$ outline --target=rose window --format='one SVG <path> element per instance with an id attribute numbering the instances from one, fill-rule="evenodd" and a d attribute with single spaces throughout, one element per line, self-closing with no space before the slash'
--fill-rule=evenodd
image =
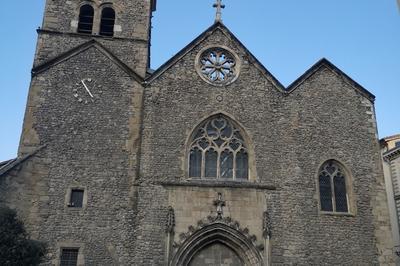
<path id="1" fill-rule="evenodd" d="M 203 52 L 200 57 L 199 61 L 200 65 L 199 67 L 199 71 L 203 79 L 210 83 L 220 85 L 227 84 L 233 82 L 237 75 L 237 69 L 236 71 L 237 64 L 236 59 L 231 53 L 224 49 L 220 48 L 212 48 Z"/>

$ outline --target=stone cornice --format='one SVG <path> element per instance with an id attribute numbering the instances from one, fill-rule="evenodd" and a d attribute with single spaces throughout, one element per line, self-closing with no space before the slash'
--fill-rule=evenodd
<path id="1" fill-rule="evenodd" d="M 49 30 L 41 29 L 40 28 L 36 30 L 38 34 L 45 34 L 62 35 L 70 37 L 76 37 L 85 38 L 89 40 L 91 39 L 95 39 L 102 40 L 100 39 L 107 40 L 112 40 L 131 41 L 148 43 L 150 41 L 148 40 L 139 38 L 135 38 L 115 37 L 116 36 L 110 37 L 100 35 L 88 34 L 79 33 L 71 32 L 65 32 Z"/>
<path id="2" fill-rule="evenodd" d="M 389 162 L 400 157 L 400 147 L 397 147 L 393 149 L 388 151 L 387 152 L 383 154 L 383 157 L 385 161 Z"/>
<path id="3" fill-rule="evenodd" d="M 242 182 L 238 181 L 230 181 L 208 180 L 196 180 L 176 181 L 172 181 L 167 180 L 159 182 L 161 185 L 167 187 L 203 187 L 210 188 L 220 187 L 229 188 L 250 189 L 273 190 L 277 190 L 276 186 L 268 184 L 257 183 L 253 182 L 245 181 Z"/>

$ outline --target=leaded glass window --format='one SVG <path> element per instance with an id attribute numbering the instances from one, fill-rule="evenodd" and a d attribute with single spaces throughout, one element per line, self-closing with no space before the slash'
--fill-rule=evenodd
<path id="1" fill-rule="evenodd" d="M 77 264 L 79 249 L 77 248 L 63 248 L 61 251 L 60 266 L 76 266 Z"/>
<path id="2" fill-rule="evenodd" d="M 320 174 L 319 179 L 320 197 L 321 209 L 325 211 L 333 211 L 332 193 L 331 182 L 331 177 L 325 173 L 324 172 Z"/>
<path id="3" fill-rule="evenodd" d="M 69 207 L 78 208 L 82 208 L 83 204 L 84 190 L 82 189 L 72 189 L 71 192 L 69 205 L 68 205 Z"/>
<path id="4" fill-rule="evenodd" d="M 348 194 L 346 184 L 346 176 L 341 166 L 337 162 L 330 160 L 323 165 L 320 171 L 319 176 L 319 182 L 320 202 L 321 210 L 331 212 L 341 212 L 346 213 L 349 211 L 348 204 Z"/>
<path id="5" fill-rule="evenodd" d="M 241 62 L 239 58 L 236 53 L 227 47 L 206 47 L 205 49 L 199 52 L 196 58 L 196 70 L 202 79 L 206 82 L 215 86 L 226 86 L 234 82 L 238 78 L 241 67 Z"/>
<path id="6" fill-rule="evenodd" d="M 239 129 L 228 119 L 222 115 L 212 117 L 205 122 L 196 130 L 191 143 L 189 155 L 189 176 L 192 178 L 217 179 L 244 180 L 248 180 L 249 165 L 248 160 L 249 160 L 247 147 Z"/>
<path id="7" fill-rule="evenodd" d="M 218 83 L 227 83 L 235 77 L 236 72 L 235 68 L 236 62 L 235 58 L 227 50 L 220 48 L 213 48 L 203 52 L 200 60 L 201 64 L 201 71 L 204 77 L 211 82 Z"/>

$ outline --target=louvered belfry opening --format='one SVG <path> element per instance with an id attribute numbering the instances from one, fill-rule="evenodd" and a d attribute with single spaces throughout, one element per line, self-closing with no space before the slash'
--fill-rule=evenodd
<path id="1" fill-rule="evenodd" d="M 115 11 L 111 7 L 107 7 L 102 10 L 101 19 L 100 31 L 100 35 L 112 37 L 114 34 L 115 15 Z"/>
<path id="2" fill-rule="evenodd" d="M 78 33 L 82 33 L 91 34 L 93 29 L 94 10 L 92 6 L 90 5 L 83 5 L 80 9 L 79 18 L 78 29 Z"/>

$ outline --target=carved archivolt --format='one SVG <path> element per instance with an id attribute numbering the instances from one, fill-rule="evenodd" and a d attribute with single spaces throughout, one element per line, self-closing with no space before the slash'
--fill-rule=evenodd
<path id="1" fill-rule="evenodd" d="M 213 216 L 209 216 L 205 219 L 198 221 L 196 226 L 189 226 L 188 231 L 180 234 L 178 242 L 174 242 L 174 255 L 170 265 L 189 265 L 190 262 L 194 255 L 208 245 L 219 242 L 227 246 L 236 252 L 243 260 L 246 265 L 263 265 L 263 260 L 260 252 L 264 249 L 263 245 L 257 245 L 257 238 L 255 235 L 251 235 L 248 228 L 241 228 L 240 223 L 229 217 Z"/>

